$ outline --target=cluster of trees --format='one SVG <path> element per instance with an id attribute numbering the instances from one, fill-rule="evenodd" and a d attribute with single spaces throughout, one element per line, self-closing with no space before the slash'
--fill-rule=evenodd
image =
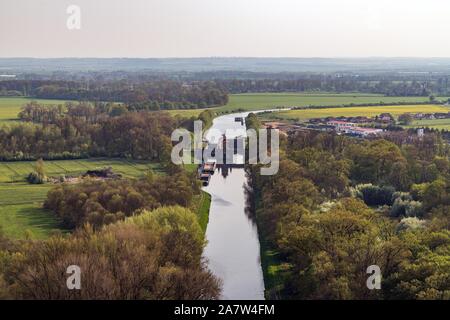
<path id="1" fill-rule="evenodd" d="M 36 164 L 33 171 L 28 175 L 26 180 L 30 183 L 33 184 L 42 184 L 46 182 L 47 180 L 43 158 L 36 160 Z"/>
<path id="2" fill-rule="evenodd" d="M 128 82 L 129 81 L 113 81 L 101 82 L 49 80 L 16 80 L 2 81 L 0 89 L 7 92 L 12 90 L 22 92 L 24 96 L 31 96 L 37 98 L 92 101 L 100 101 L 121 102 L 129 104 L 131 109 L 136 110 L 184 109 L 201 108 L 227 104 L 228 100 L 227 92 L 218 87 L 214 81 L 197 81 L 186 83 L 182 81 L 168 80 L 161 80 L 148 80 Z"/>
<path id="3" fill-rule="evenodd" d="M 332 299 L 450 299 L 450 182 L 450 171 L 449 150 L 438 133 L 427 133 L 424 138 L 406 136 L 402 133 L 394 133 L 384 139 L 378 138 L 362 140 L 349 137 L 311 131 L 297 133 L 280 142 L 282 158 L 278 174 L 273 176 L 261 176 L 257 167 L 248 167 L 257 205 L 256 216 L 264 241 L 269 248 L 277 251 L 280 267 L 274 283 L 280 284 L 267 289 L 271 298 Z M 383 278 L 381 290 L 369 290 L 366 285 L 367 268 L 372 265 L 380 266 Z"/>
<path id="4" fill-rule="evenodd" d="M 205 241 L 195 214 L 183 207 L 176 206 L 160 208 L 152 211 L 144 211 L 141 215 L 129 218 L 124 221 L 108 225 L 95 232 L 89 225 L 68 236 L 56 236 L 44 241 L 34 241 L 12 242 L 0 237 L 0 298 L 7 299 L 187 299 L 218 299 L 220 292 L 220 281 L 210 273 L 201 257 Z M 66 283 L 69 276 L 66 272 L 67 268 L 72 265 L 79 266 L 81 274 L 81 290 L 69 290 Z"/>
<path id="5" fill-rule="evenodd" d="M 200 191 L 196 177 L 181 171 L 178 174 L 158 176 L 150 172 L 144 178 L 137 180 L 125 180 L 87 181 L 77 184 L 62 184 L 49 191 L 43 207 L 51 210 L 61 219 L 63 227 L 73 229 L 88 223 L 97 229 L 106 224 L 113 223 L 144 209 L 151 210 L 162 206 L 179 205 L 186 207 L 191 207 L 194 194 L 198 194 Z"/>
<path id="6" fill-rule="evenodd" d="M 49 159 L 58 159 L 79 158 L 93 156 L 126 157 L 161 161 L 168 157 L 171 145 L 170 136 L 173 130 L 180 125 L 180 120 L 175 118 L 164 112 L 120 112 L 116 107 L 109 104 L 100 104 L 93 106 L 87 103 L 69 104 L 66 111 L 59 111 L 64 108 L 56 107 L 45 108 L 33 103 L 24 107 L 20 115 L 22 119 L 30 122 L 9 124 L 0 127 L 0 160 L 32 160 L 40 158 Z"/>

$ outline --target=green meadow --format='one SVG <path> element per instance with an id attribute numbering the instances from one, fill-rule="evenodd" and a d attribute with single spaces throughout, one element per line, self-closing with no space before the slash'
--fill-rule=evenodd
<path id="1" fill-rule="evenodd" d="M 0 122 L 10 121 L 17 120 L 18 114 L 23 106 L 31 101 L 36 101 L 42 104 L 47 105 L 52 105 L 63 104 L 66 102 L 61 100 L 38 99 L 34 99 L 22 97 L 0 97 Z"/>
<path id="2" fill-rule="evenodd" d="M 387 97 L 382 95 L 370 94 L 346 93 L 339 94 L 333 93 L 252 93 L 248 94 L 234 94 L 230 95 L 228 104 L 224 106 L 210 109 L 220 113 L 226 113 L 240 110 L 249 111 L 280 108 L 316 106 L 336 106 L 352 104 L 371 104 L 382 103 L 386 104 L 403 102 L 404 103 L 414 103 L 421 102 L 426 103 L 429 101 L 428 97 Z M 188 117 L 196 116 L 205 109 L 194 109 L 192 110 L 171 110 L 170 113 L 177 114 Z M 448 98 L 442 97 L 436 98 L 445 100 Z"/>
<path id="3" fill-rule="evenodd" d="M 47 192 L 55 185 L 49 183 L 40 185 L 34 185 L 28 184 L 25 180 L 27 174 L 33 171 L 34 162 L 23 161 L 25 162 L 0 162 L 0 227 L 6 236 L 12 238 L 20 238 L 29 237 L 37 239 L 42 239 L 47 237 L 59 230 L 57 219 L 49 212 L 42 208 L 42 204 L 46 197 Z M 123 159 L 112 159 L 99 158 L 95 159 L 70 160 L 50 161 L 45 161 L 45 168 L 48 176 L 58 177 L 62 175 L 71 176 L 76 176 L 90 170 L 112 166 L 114 172 L 122 174 L 124 177 L 135 178 L 142 176 L 150 169 L 158 173 L 163 173 L 161 166 L 157 164 L 140 161 L 134 161 Z"/>
<path id="4" fill-rule="evenodd" d="M 54 177 L 58 177 L 62 175 L 71 176 L 76 176 L 89 170 L 107 167 L 112 167 L 114 172 L 119 173 L 128 178 L 132 178 L 141 176 L 150 169 L 151 169 L 157 172 L 163 170 L 158 164 L 124 159 L 93 158 L 91 159 L 45 161 L 45 168 L 47 176 Z M 34 168 L 35 162 L 31 161 L 20 161 L 16 162 L 0 162 L 0 183 L 24 182 L 26 177 Z"/>
<path id="5" fill-rule="evenodd" d="M 450 130 L 450 119 L 437 119 L 433 120 L 418 120 L 414 121 L 409 125 L 404 127 L 410 128 L 425 127 L 427 127 L 432 128 L 440 130 Z"/>
<path id="6" fill-rule="evenodd" d="M 231 111 L 239 109 L 243 109 L 249 111 L 253 110 L 270 109 L 280 107 L 313 106 L 332 106 L 352 104 L 394 103 L 403 102 L 427 102 L 429 97 L 386 97 L 381 95 L 369 94 L 347 93 L 343 94 L 327 93 L 256 93 L 254 94 L 243 94 L 231 95 L 229 103 L 225 106 L 218 109 L 222 111 Z"/>
<path id="7" fill-rule="evenodd" d="M 395 116 L 405 113 L 419 113 L 423 112 L 427 113 L 444 112 L 450 112 L 450 107 L 447 106 L 430 104 L 431 105 L 404 105 L 382 106 L 366 106 L 352 107 L 330 108 L 291 110 L 266 113 L 261 115 L 262 119 L 270 120 L 273 119 L 288 120 L 301 121 L 313 118 L 321 118 L 330 116 L 334 117 L 343 116 L 366 116 L 370 117 L 378 115 L 382 113 L 390 113 Z"/>
<path id="8" fill-rule="evenodd" d="M 406 103 L 427 102 L 429 97 L 386 97 L 382 95 L 353 93 L 344 93 L 340 94 L 334 93 L 250 93 L 248 94 L 233 94 L 229 96 L 229 101 L 227 105 L 209 109 L 221 113 L 226 113 L 241 110 L 250 111 L 279 108 L 306 106 L 335 106 L 353 104 L 394 103 L 402 102 Z M 5 98 L 0 98 L 0 122 L 16 120 L 22 106 L 30 101 L 34 100 L 40 103 L 49 105 L 54 104 L 64 104 L 66 101 L 58 100 L 36 99 L 21 97 L 7 97 Z M 186 117 L 196 116 L 205 109 L 189 109 L 185 110 L 170 110 L 169 112 L 174 115 L 177 114 Z M 437 97 L 437 99 L 448 99 L 444 97 Z"/>

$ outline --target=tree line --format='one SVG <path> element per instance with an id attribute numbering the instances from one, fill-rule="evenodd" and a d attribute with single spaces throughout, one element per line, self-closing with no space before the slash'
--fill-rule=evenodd
<path id="1" fill-rule="evenodd" d="M 331 92 L 340 93 L 353 92 L 373 94 L 380 94 L 388 96 L 420 96 L 427 97 L 434 93 L 440 95 L 450 95 L 449 79 L 448 76 L 436 77 L 431 76 L 425 77 L 399 77 L 396 75 L 369 75 L 337 74 L 330 73 L 326 74 L 279 74 L 267 75 L 264 79 L 252 77 L 245 79 L 215 79 L 218 86 L 231 93 L 270 92 Z"/>
<path id="2" fill-rule="evenodd" d="M 212 81 L 195 81 L 187 83 L 182 81 L 168 80 L 150 80 L 129 82 L 120 80 L 103 82 L 48 80 L 10 80 L 0 82 L 0 92 L 21 92 L 23 96 L 28 96 L 36 98 L 90 101 L 98 101 L 121 102 L 129 104 L 131 109 L 138 110 L 185 109 L 203 108 L 221 105 L 225 105 L 228 101 L 228 95 Z"/>
<path id="3" fill-rule="evenodd" d="M 38 98 L 72 100 L 121 102 L 127 104 L 131 110 L 159 110 L 204 108 L 228 104 L 229 94 L 260 92 L 330 92 L 339 93 L 354 92 L 372 94 L 381 94 L 387 96 L 417 96 L 428 97 L 432 95 L 446 96 L 450 95 L 449 79 L 448 75 L 436 75 L 432 74 L 422 75 L 413 74 L 407 75 L 385 73 L 381 74 L 323 73 L 252 73 L 231 78 L 223 74 L 209 73 L 164 78 L 130 75 L 124 78 L 97 79 L 93 81 L 79 79 L 74 81 L 60 80 L 33 80 L 6 80 L 0 82 L 0 95 L 9 96 L 16 94 Z"/>
<path id="4" fill-rule="evenodd" d="M 200 190 L 196 176 L 188 174 L 181 169 L 176 174 L 159 176 L 149 172 L 143 178 L 136 180 L 125 179 L 100 181 L 87 181 L 77 184 L 62 184 L 50 190 L 44 204 L 44 208 L 51 210 L 61 221 L 63 227 L 67 229 L 75 229 L 88 223 L 95 229 L 99 229 L 104 225 L 114 223 L 134 214 L 141 210 L 152 210 L 159 207 L 176 205 L 191 208 L 194 194 L 199 194 Z"/>

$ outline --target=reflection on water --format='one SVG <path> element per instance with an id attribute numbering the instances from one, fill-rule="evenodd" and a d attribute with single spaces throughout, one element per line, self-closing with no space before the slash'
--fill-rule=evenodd
<path id="1" fill-rule="evenodd" d="M 202 189 L 211 194 L 212 198 L 208 225 L 206 235 L 208 243 L 203 254 L 208 259 L 210 270 L 223 281 L 222 299 L 264 299 L 264 287 L 263 276 L 260 259 L 260 248 L 257 227 L 250 215 L 247 187 L 247 177 L 244 169 L 223 166 L 216 169 L 215 173 L 211 178 L 210 185 Z M 241 124 L 234 121 L 235 117 L 241 116 L 246 117 L 245 113 L 224 116 L 214 119 L 213 128 L 220 130 L 242 128 Z"/>
<path id="2" fill-rule="evenodd" d="M 243 168 L 233 168 L 225 178 L 218 170 L 212 177 L 210 184 L 203 189 L 212 195 L 212 199 L 208 226 L 206 235 L 208 242 L 203 255 L 209 260 L 209 269 L 223 281 L 222 299 L 264 299 L 264 289 L 263 276 L 260 261 L 260 249 L 256 224 L 246 214 L 247 198 L 244 186 L 246 182 L 246 175 Z"/>

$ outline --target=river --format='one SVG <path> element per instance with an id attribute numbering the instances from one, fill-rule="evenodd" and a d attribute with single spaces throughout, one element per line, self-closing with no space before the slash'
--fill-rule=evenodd
<path id="1" fill-rule="evenodd" d="M 245 170 L 241 168 L 217 168 L 208 185 L 202 189 L 212 195 L 208 226 L 206 231 L 207 245 L 204 251 L 204 255 L 207 259 L 210 270 L 222 281 L 222 294 L 221 299 L 253 299 L 257 300 L 264 299 L 264 286 L 263 275 L 260 258 L 260 246 L 256 224 L 247 211 L 247 194 L 245 188 L 247 181 Z M 224 133 L 226 129 L 235 129 L 235 132 L 226 134 L 228 139 L 245 134 L 245 127 L 239 122 L 235 122 L 235 117 L 246 117 L 249 113 L 236 113 L 215 118 L 211 129 L 216 129 Z M 211 141 L 216 141 L 212 135 L 207 135 L 206 140 Z"/>

